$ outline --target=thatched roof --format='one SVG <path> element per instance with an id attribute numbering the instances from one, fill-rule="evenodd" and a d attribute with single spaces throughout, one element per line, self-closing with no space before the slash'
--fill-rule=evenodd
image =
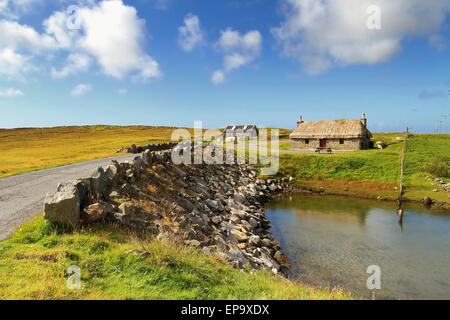
<path id="1" fill-rule="evenodd" d="M 326 139 L 355 138 L 369 138 L 373 136 L 368 129 L 363 124 L 360 120 L 331 120 L 329 121 L 312 121 L 300 123 L 295 131 L 290 136 L 291 139 Z"/>

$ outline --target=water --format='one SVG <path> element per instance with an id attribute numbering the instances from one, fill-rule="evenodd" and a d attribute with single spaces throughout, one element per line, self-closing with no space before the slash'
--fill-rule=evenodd
<path id="1" fill-rule="evenodd" d="M 370 298 L 374 292 L 377 299 L 450 299 L 450 213 L 434 211 L 419 207 L 406 208 L 402 229 L 398 222 L 395 206 L 388 203 L 333 197 L 293 195 L 288 197 L 275 200 L 268 204 L 266 215 L 273 225 L 272 234 L 280 242 L 282 249 L 287 255 L 292 266 L 291 276 L 309 284 L 332 287 L 339 286 L 352 292 L 359 297 Z M 366 272 L 369 265 L 378 265 L 381 270 L 381 290 L 369 290 L 366 283 L 369 276 Z"/>

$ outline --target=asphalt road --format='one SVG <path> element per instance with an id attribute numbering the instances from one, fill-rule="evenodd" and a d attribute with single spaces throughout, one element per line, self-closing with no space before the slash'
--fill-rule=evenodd
<path id="1" fill-rule="evenodd" d="M 113 158 L 122 162 L 132 159 L 138 155 L 127 155 L 123 156 L 95 160 L 27 173 L 0 179 L 0 241 L 7 239 L 19 226 L 42 213 L 44 199 L 48 192 L 55 192 L 58 184 L 73 181 L 79 178 L 90 176 L 96 168 L 105 166 L 110 164 Z"/>

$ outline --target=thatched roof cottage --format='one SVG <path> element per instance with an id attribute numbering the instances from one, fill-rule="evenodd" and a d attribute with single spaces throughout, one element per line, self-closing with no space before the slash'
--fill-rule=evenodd
<path id="1" fill-rule="evenodd" d="M 297 128 L 290 136 L 293 149 L 309 149 L 314 150 L 318 148 L 326 149 L 330 148 L 333 150 L 344 150 L 351 151 L 368 149 L 371 145 L 371 140 L 372 135 L 367 126 L 367 120 L 364 113 L 360 120 L 341 120 L 319 121 L 314 121 L 304 122 L 302 116 L 297 124 Z"/>

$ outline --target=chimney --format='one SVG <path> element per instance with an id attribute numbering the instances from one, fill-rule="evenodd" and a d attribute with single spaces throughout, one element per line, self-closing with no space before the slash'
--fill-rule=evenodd
<path id="1" fill-rule="evenodd" d="M 364 112 L 362 115 L 361 121 L 365 128 L 366 127 L 367 129 L 367 122 L 366 115 Z"/>
<path id="2" fill-rule="evenodd" d="M 298 122 L 297 121 L 297 126 L 298 126 L 303 123 L 304 123 L 303 118 L 301 115 Z"/>

